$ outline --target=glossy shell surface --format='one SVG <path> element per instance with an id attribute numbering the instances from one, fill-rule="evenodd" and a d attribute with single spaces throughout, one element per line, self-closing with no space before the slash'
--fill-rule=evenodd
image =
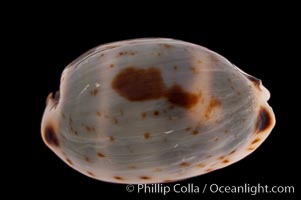
<path id="1" fill-rule="evenodd" d="M 214 52 L 197 45 L 179 40 L 155 38 L 156 39 L 139 39 L 116 42 L 99 46 L 85 53 L 65 68 L 62 74 L 60 88 L 56 95 L 50 94 L 47 99 L 47 103 L 41 126 L 42 137 L 46 145 L 71 167 L 92 178 L 104 181 L 118 183 L 147 183 L 170 182 L 204 174 L 229 165 L 243 158 L 254 151 L 268 136 L 275 124 L 275 118 L 272 110 L 267 103 L 270 95 L 267 89 L 262 85 L 261 81 L 245 73 L 232 64 L 228 60 Z"/>

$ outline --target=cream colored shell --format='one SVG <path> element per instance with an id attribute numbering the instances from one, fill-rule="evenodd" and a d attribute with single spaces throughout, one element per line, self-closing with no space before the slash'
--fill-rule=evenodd
<path id="1" fill-rule="evenodd" d="M 201 46 L 178 40 L 156 38 L 158 39 L 139 39 L 116 42 L 99 46 L 84 54 L 66 67 L 61 76 L 60 92 L 54 96 L 50 94 L 47 99 L 47 105 L 43 116 L 41 130 L 43 139 L 47 146 L 71 167 L 88 176 L 99 180 L 117 183 L 151 183 L 175 181 L 203 174 L 229 165 L 243 158 L 255 150 L 266 138 L 274 127 L 275 121 L 274 115 L 267 102 L 270 96 L 266 88 L 262 86 L 261 81 L 243 72 L 223 57 Z"/>

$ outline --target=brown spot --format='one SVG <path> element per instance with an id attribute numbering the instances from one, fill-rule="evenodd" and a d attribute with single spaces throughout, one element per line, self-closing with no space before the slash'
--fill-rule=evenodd
<path id="1" fill-rule="evenodd" d="M 169 102 L 178 106 L 183 107 L 188 109 L 193 107 L 198 101 L 198 96 L 194 94 L 184 91 L 181 86 L 180 86 L 176 84 L 170 88 L 167 92 L 167 98 Z"/>
<path id="2" fill-rule="evenodd" d="M 90 162 L 90 158 L 87 156 L 84 157 L 86 162 Z"/>
<path id="3" fill-rule="evenodd" d="M 163 170 L 160 168 L 156 168 L 152 171 L 155 172 L 161 172 Z"/>
<path id="4" fill-rule="evenodd" d="M 201 64 L 204 63 L 200 60 L 196 61 L 199 63 L 197 64 Z"/>
<path id="5" fill-rule="evenodd" d="M 256 127 L 256 133 L 259 133 L 265 130 L 271 126 L 272 122 L 272 118 L 270 114 L 267 110 L 266 108 L 262 107 L 261 107 L 257 118 Z"/>
<path id="6" fill-rule="evenodd" d="M 224 164 L 231 162 L 227 159 L 226 159 L 222 161 L 224 163 L 226 163 Z"/>
<path id="7" fill-rule="evenodd" d="M 115 116 L 113 119 L 114 124 L 118 124 L 119 122 L 117 118 Z"/>
<path id="8" fill-rule="evenodd" d="M 184 130 L 186 131 L 187 131 L 187 132 L 191 130 L 193 128 L 188 127 Z"/>
<path id="9" fill-rule="evenodd" d="M 230 155 L 236 152 L 236 148 L 235 150 L 233 150 L 228 154 Z"/>
<path id="10" fill-rule="evenodd" d="M 216 137 L 214 138 L 214 142 L 216 142 L 220 139 L 217 137 Z"/>
<path id="11" fill-rule="evenodd" d="M 171 48 L 173 46 L 168 44 L 164 44 L 162 45 L 166 48 Z"/>
<path id="12" fill-rule="evenodd" d="M 210 100 L 209 104 L 205 111 L 205 118 L 206 120 L 210 119 L 210 117 L 215 108 L 221 106 L 221 102 L 214 97 L 212 96 Z"/>
<path id="13" fill-rule="evenodd" d="M 196 165 L 196 166 L 200 168 L 204 168 L 206 165 L 201 163 Z"/>
<path id="14" fill-rule="evenodd" d="M 190 166 L 190 163 L 184 162 L 183 162 L 179 165 L 182 167 L 186 167 Z"/>
<path id="15" fill-rule="evenodd" d="M 217 159 L 223 160 L 225 157 L 226 156 L 221 156 Z"/>
<path id="16" fill-rule="evenodd" d="M 227 129 L 225 129 L 224 132 L 226 134 L 230 131 Z"/>
<path id="17" fill-rule="evenodd" d="M 116 139 L 112 136 L 109 136 L 109 138 L 110 142 L 114 142 L 115 140 Z"/>
<path id="18" fill-rule="evenodd" d="M 95 176 L 92 172 L 88 171 L 87 170 L 87 174 L 88 174 L 93 177 L 95 177 Z"/>
<path id="19" fill-rule="evenodd" d="M 145 119 L 147 115 L 144 111 L 143 113 L 142 111 L 141 116 L 144 120 Z"/>
<path id="20" fill-rule="evenodd" d="M 196 71 L 198 70 L 194 67 L 190 67 L 191 71 L 194 73 L 198 72 Z"/>
<path id="21" fill-rule="evenodd" d="M 164 93 L 165 88 L 163 80 L 161 75 L 161 71 L 155 67 L 151 67 L 146 69 L 140 69 L 132 67 L 128 67 L 120 71 L 115 77 L 112 82 L 112 87 L 118 94 L 127 99 L 131 101 L 142 101 L 156 99 L 161 98 Z"/>
<path id="22" fill-rule="evenodd" d="M 98 152 L 97 155 L 98 156 L 102 158 L 104 158 L 106 156 L 102 153 Z"/>
<path id="23" fill-rule="evenodd" d="M 196 135 L 199 134 L 199 131 L 196 129 L 192 131 L 192 135 Z"/>
<path id="24" fill-rule="evenodd" d="M 110 45 L 108 46 L 107 46 L 103 49 L 106 50 L 116 48 L 121 46 L 117 45 Z"/>
<path id="25" fill-rule="evenodd" d="M 119 52 L 118 56 L 119 55 L 120 56 L 127 55 L 131 55 L 132 56 L 136 54 L 135 52 L 131 51 L 125 51 L 123 52 Z"/>
<path id="26" fill-rule="evenodd" d="M 248 74 L 243 73 L 243 74 L 246 78 L 252 82 L 257 89 L 262 90 L 260 88 L 261 82 L 262 81 Z"/>
<path id="27" fill-rule="evenodd" d="M 260 140 L 261 139 L 257 138 L 253 140 L 251 144 L 254 144 L 260 141 Z"/>
<path id="28" fill-rule="evenodd" d="M 70 127 L 72 133 L 75 133 L 73 134 L 78 135 L 78 132 L 76 130 L 75 131 L 73 127 Z"/>
<path id="29" fill-rule="evenodd" d="M 73 162 L 68 158 L 66 158 L 66 161 L 71 165 L 73 165 Z"/>
<path id="30" fill-rule="evenodd" d="M 145 139 L 149 139 L 151 137 L 150 134 L 151 133 L 146 132 L 145 134 L 144 132 L 144 137 Z"/>
<path id="31" fill-rule="evenodd" d="M 247 150 L 251 151 L 255 149 L 256 148 L 251 147 L 250 146 Z"/>
<path id="32" fill-rule="evenodd" d="M 210 172 L 214 170 L 215 169 L 209 168 L 205 170 L 207 171 L 205 172 Z"/>
<path id="33" fill-rule="evenodd" d="M 98 117 L 101 117 L 101 112 L 97 111 L 96 114 Z"/>
<path id="34" fill-rule="evenodd" d="M 83 125 L 87 132 L 95 132 L 95 128 L 94 127 L 86 126 L 88 125 Z"/>
<path id="35" fill-rule="evenodd" d="M 207 155 L 206 158 L 211 158 L 213 156 L 211 155 Z"/>
<path id="36" fill-rule="evenodd" d="M 117 180 L 124 180 L 124 178 L 119 176 L 114 176 L 113 178 Z"/>
<path id="37" fill-rule="evenodd" d="M 156 116 L 157 116 L 161 113 L 159 111 L 155 111 L 152 113 Z"/>
<path id="38" fill-rule="evenodd" d="M 120 110 L 120 116 L 124 116 L 124 111 L 122 110 Z"/>
<path id="39" fill-rule="evenodd" d="M 152 179 L 150 177 L 146 176 L 140 176 L 140 179 L 147 180 Z"/>
<path id="40" fill-rule="evenodd" d="M 171 180 L 167 179 L 168 180 L 163 180 L 163 183 L 170 183 L 175 182 L 175 180 Z"/>
<path id="41" fill-rule="evenodd" d="M 116 65 L 113 64 L 110 64 L 109 67 L 112 68 Z"/>
<path id="42" fill-rule="evenodd" d="M 158 51 L 157 56 L 161 56 L 161 53 L 159 52 Z"/>
<path id="43" fill-rule="evenodd" d="M 175 70 L 179 69 L 178 68 L 177 65 L 174 65 L 173 68 Z"/>
<path id="44" fill-rule="evenodd" d="M 92 90 L 91 89 L 90 94 L 92 96 L 96 96 L 98 93 L 98 89 L 96 88 Z"/>
<path id="45" fill-rule="evenodd" d="M 49 126 L 45 128 L 44 136 L 45 140 L 49 145 L 58 147 L 59 145 L 59 141 L 53 127 L 51 126 Z"/>
<path id="46" fill-rule="evenodd" d="M 129 169 L 137 169 L 137 167 L 133 165 L 128 166 Z"/>

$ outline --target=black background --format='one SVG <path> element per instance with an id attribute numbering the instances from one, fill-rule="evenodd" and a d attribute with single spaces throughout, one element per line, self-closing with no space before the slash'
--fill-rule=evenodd
<path id="1" fill-rule="evenodd" d="M 219 53 L 248 73 L 261 79 L 264 85 L 272 93 L 269 103 L 274 110 L 276 117 L 276 125 L 271 134 L 258 150 L 246 158 L 226 168 L 204 175 L 179 182 L 183 185 L 190 183 L 201 186 L 214 183 L 222 185 L 242 185 L 246 183 L 253 185 L 294 185 L 296 194 L 245 195 L 233 194 L 169 194 L 168 197 L 185 198 L 195 197 L 199 199 L 221 199 L 228 197 L 235 199 L 292 199 L 297 198 L 299 187 L 297 180 L 300 175 L 300 166 L 297 162 L 300 158 L 299 141 L 297 137 L 299 133 L 298 124 L 300 109 L 297 95 L 299 91 L 299 82 L 297 69 L 301 64 L 297 61 L 298 55 L 295 49 L 298 45 L 296 38 L 298 22 L 294 12 L 280 5 L 276 7 L 252 7 L 249 11 L 247 6 L 242 9 L 225 10 L 221 12 L 213 6 L 208 8 L 209 12 L 205 14 L 199 10 L 191 11 L 184 8 L 177 10 L 157 8 L 148 12 L 140 9 L 126 10 L 118 15 L 118 11 L 114 10 L 110 7 L 104 7 L 97 13 L 90 12 L 91 7 L 74 10 L 63 9 L 46 11 L 47 6 L 20 13 L 19 17 L 7 21 L 4 40 L 11 42 L 7 51 L 8 55 L 5 60 L 9 61 L 8 70 L 13 70 L 4 74 L 9 80 L 5 85 L 4 100 L 9 100 L 10 110 L 3 126 L 8 126 L 10 139 L 2 144 L 7 146 L 8 158 L 3 166 L 8 168 L 4 173 L 4 177 L 9 176 L 6 186 L 15 190 L 10 195 L 16 195 L 20 194 L 25 197 L 49 197 L 58 198 L 62 196 L 70 198 L 80 196 L 89 199 L 93 198 L 100 199 L 107 195 L 114 197 L 121 195 L 125 198 L 144 198 L 146 194 L 128 193 L 125 189 L 125 185 L 106 183 L 88 178 L 73 170 L 65 164 L 43 144 L 40 135 L 40 125 L 47 95 L 59 88 L 60 75 L 66 65 L 91 48 L 104 43 L 126 39 L 149 37 L 164 37 L 180 39 L 201 45 Z M 160 193 L 156 198 L 164 198 Z M 80 10 L 85 10 L 85 14 L 81 14 Z"/>

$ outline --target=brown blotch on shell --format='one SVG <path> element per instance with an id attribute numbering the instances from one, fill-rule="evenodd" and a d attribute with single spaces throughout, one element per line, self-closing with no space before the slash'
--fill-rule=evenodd
<path id="1" fill-rule="evenodd" d="M 117 55 L 121 56 L 128 55 L 132 56 L 136 54 L 135 52 L 131 51 L 126 51 L 122 52 L 118 52 L 120 53 Z"/>
<path id="2" fill-rule="evenodd" d="M 160 44 L 162 45 L 166 48 L 169 48 L 174 47 L 172 45 L 168 44 Z"/>
<path id="3" fill-rule="evenodd" d="M 112 88 L 121 96 L 131 101 L 141 101 L 152 100 L 162 98 L 166 98 L 171 104 L 188 109 L 192 107 L 197 104 L 200 95 L 194 94 L 186 91 L 179 85 L 175 84 L 170 89 L 166 89 L 161 73 L 159 69 L 154 67 L 150 67 L 145 69 L 141 69 L 133 67 L 127 67 L 117 74 L 114 78 L 112 82 Z"/>
<path id="4" fill-rule="evenodd" d="M 97 155 L 99 157 L 104 158 L 106 156 L 102 153 L 98 152 Z"/>
<path id="5" fill-rule="evenodd" d="M 227 159 L 226 159 L 222 161 L 224 163 L 226 163 L 224 164 L 231 162 Z"/>
<path id="6" fill-rule="evenodd" d="M 161 113 L 159 111 L 155 111 L 152 113 L 156 116 L 157 116 Z"/>
<path id="7" fill-rule="evenodd" d="M 137 167 L 133 165 L 128 166 L 129 169 L 137 169 Z"/>
<path id="8" fill-rule="evenodd" d="M 172 180 L 166 179 L 168 180 L 164 180 L 161 182 L 166 183 L 171 183 L 176 181 L 178 180 Z"/>
<path id="9" fill-rule="evenodd" d="M 44 135 L 45 140 L 49 145 L 58 147 L 59 146 L 59 142 L 56 132 L 54 131 L 54 127 L 52 126 L 48 126 L 45 128 Z"/>
<path id="10" fill-rule="evenodd" d="M 91 126 L 83 125 L 87 132 L 95 132 L 95 128 Z"/>
<path id="11" fill-rule="evenodd" d="M 152 171 L 155 172 L 161 172 L 163 170 L 160 168 L 156 168 Z"/>
<path id="12" fill-rule="evenodd" d="M 95 177 L 95 176 L 92 172 L 88 171 L 87 170 L 87 174 L 88 174 L 93 177 Z"/>
<path id="13" fill-rule="evenodd" d="M 145 134 L 144 132 L 144 137 L 145 139 L 149 139 L 151 137 L 150 133 L 146 132 Z"/>
<path id="14" fill-rule="evenodd" d="M 235 153 L 236 152 L 236 148 L 235 150 L 233 150 L 228 154 L 230 155 Z"/>
<path id="15" fill-rule="evenodd" d="M 202 163 L 195 165 L 200 168 L 204 168 L 206 165 Z"/>
<path id="16" fill-rule="evenodd" d="M 147 180 L 152 179 L 150 177 L 146 176 L 140 176 L 140 179 Z"/>
<path id="17" fill-rule="evenodd" d="M 168 90 L 166 94 L 167 98 L 167 99 L 169 102 L 175 105 L 189 109 L 190 108 L 197 104 L 199 96 L 195 94 L 184 91 L 182 87 L 176 84 L 169 89 Z"/>
<path id="18" fill-rule="evenodd" d="M 209 168 L 205 170 L 207 171 L 205 172 L 210 172 L 214 170 L 215 169 Z"/>
<path id="19" fill-rule="evenodd" d="M 114 176 L 113 178 L 117 180 L 124 180 L 124 178 L 119 176 Z"/>
<path id="20" fill-rule="evenodd" d="M 271 115 L 267 110 L 266 108 L 262 107 L 261 107 L 259 111 L 259 113 L 257 117 L 256 128 L 255 127 L 256 133 L 259 133 L 265 130 L 270 127 L 272 123 L 272 119 Z"/>
<path id="21" fill-rule="evenodd" d="M 141 116 L 144 120 L 147 116 L 148 115 L 144 112 L 143 113 L 142 111 Z"/>
<path id="22" fill-rule="evenodd" d="M 187 131 L 189 131 L 193 128 L 189 127 L 188 127 L 184 130 Z"/>
<path id="23" fill-rule="evenodd" d="M 87 156 L 84 157 L 84 158 L 86 162 L 90 162 L 90 158 Z"/>
<path id="24" fill-rule="evenodd" d="M 212 96 L 210 100 L 209 104 L 205 111 L 205 119 L 208 120 L 209 120 L 211 115 L 214 110 L 215 109 L 220 106 L 221 106 L 221 102 L 219 100 Z"/>
<path id="25" fill-rule="evenodd" d="M 257 138 L 253 140 L 251 144 L 254 144 L 260 141 L 260 140 L 261 139 Z"/>
<path id="26" fill-rule="evenodd" d="M 223 160 L 225 157 L 226 156 L 221 156 L 217 159 Z"/>
<path id="27" fill-rule="evenodd" d="M 199 131 L 196 129 L 195 129 L 192 131 L 192 135 L 196 135 L 199 134 Z"/>
<path id="28" fill-rule="evenodd" d="M 101 112 L 97 111 L 96 114 L 98 117 L 101 117 Z"/>
<path id="29" fill-rule="evenodd" d="M 190 163 L 184 162 L 183 162 L 179 165 L 182 167 L 186 167 L 190 166 Z"/>
<path id="30" fill-rule="evenodd" d="M 161 74 L 160 70 L 154 67 L 152 67 L 145 69 L 140 69 L 133 67 L 128 67 L 120 71 L 115 77 L 112 82 L 112 87 L 118 94 L 127 99 L 131 101 L 142 101 L 156 99 L 161 98 L 164 93 L 165 88 L 163 80 Z"/>
<path id="31" fill-rule="evenodd" d="M 98 89 L 96 88 L 92 90 L 91 89 L 90 94 L 92 96 L 96 96 L 98 93 Z"/>
<path id="32" fill-rule="evenodd" d="M 68 158 L 66 158 L 66 161 L 71 165 L 73 165 L 73 162 Z"/>
<path id="33" fill-rule="evenodd" d="M 119 122 L 117 118 L 115 117 L 113 117 L 113 121 L 115 125 L 116 123 L 116 126 Z"/>
<path id="34" fill-rule="evenodd" d="M 109 138 L 110 142 L 114 142 L 115 140 L 114 136 L 109 136 Z"/>

